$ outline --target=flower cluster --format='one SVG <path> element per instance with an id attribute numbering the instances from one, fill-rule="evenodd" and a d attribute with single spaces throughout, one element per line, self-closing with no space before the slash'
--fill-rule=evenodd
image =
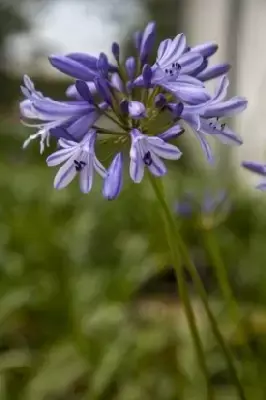
<path id="1" fill-rule="evenodd" d="M 150 22 L 142 32 L 137 32 L 134 36 L 136 54 L 122 62 L 119 45 L 113 42 L 112 49 L 115 63 L 110 63 L 104 52 L 97 57 L 81 53 L 71 53 L 64 56 L 56 55 L 49 58 L 51 65 L 76 80 L 66 91 L 67 100 L 57 101 L 45 96 L 36 89 L 29 77 L 25 75 L 22 90 L 25 98 L 19 106 L 25 124 L 37 128 L 37 132 L 31 135 L 24 143 L 24 148 L 34 139 L 39 138 L 41 154 L 52 137 L 57 143 L 57 150 L 47 158 L 47 166 L 60 166 L 54 181 L 54 187 L 59 190 L 66 186 L 78 175 L 81 191 L 87 193 L 91 190 L 95 171 L 103 178 L 103 196 L 108 199 L 115 199 L 119 194 L 122 187 L 124 155 L 127 151 L 129 155 L 129 175 L 134 182 L 138 183 L 142 180 L 146 168 L 155 176 L 160 177 L 166 174 L 167 170 L 163 160 L 178 160 L 181 156 L 181 151 L 171 142 L 185 132 L 186 125 L 191 128 L 209 162 L 213 161 L 213 155 L 207 139 L 211 135 L 226 144 L 242 144 L 241 140 L 221 119 L 243 111 L 247 105 L 246 98 L 236 97 L 226 100 L 229 81 L 227 76 L 230 66 L 226 64 L 209 65 L 209 60 L 219 47 L 213 43 L 206 43 L 193 47 L 188 47 L 184 34 L 179 34 L 173 39 L 167 39 L 161 42 L 158 48 L 155 62 L 149 62 L 155 38 L 155 22 Z M 95 144 L 103 137 L 107 140 L 115 140 L 117 150 L 108 166 L 103 165 L 96 155 Z M 168 122 L 166 126 L 158 132 L 154 132 L 155 121 L 163 112 Z M 101 128 L 98 121 L 103 115 L 115 124 L 114 130 Z M 214 95 L 209 93 L 205 86 L 205 81 L 219 77 Z M 152 122 L 154 128 L 148 128 Z M 34 123 L 28 122 L 35 119 Z"/>

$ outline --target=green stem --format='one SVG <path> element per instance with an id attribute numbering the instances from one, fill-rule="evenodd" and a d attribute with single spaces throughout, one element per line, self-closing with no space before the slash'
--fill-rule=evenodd
<path id="1" fill-rule="evenodd" d="M 213 230 L 204 230 L 203 229 L 201 233 L 204 241 L 205 248 L 209 256 L 210 261 L 215 270 L 217 280 L 224 298 L 232 315 L 232 319 L 239 321 L 241 318 L 237 303 L 234 297 L 229 281 L 226 269 L 221 256 Z"/>
<path id="2" fill-rule="evenodd" d="M 227 362 L 229 370 L 231 375 L 234 380 L 237 391 L 241 400 L 246 400 L 246 397 L 235 367 L 233 357 L 229 349 L 224 340 L 220 331 L 217 323 L 208 303 L 208 298 L 203 284 L 196 268 L 191 260 L 187 249 L 180 235 L 176 230 L 177 239 L 179 244 L 179 248 L 182 254 L 188 270 L 192 277 L 194 282 L 202 301 L 206 311 L 213 333 L 217 340 L 223 352 Z"/>
<path id="3" fill-rule="evenodd" d="M 252 376 L 254 384 L 258 389 L 258 393 L 261 386 L 260 374 L 260 370 L 253 352 L 248 343 L 248 339 L 245 328 L 245 323 L 243 322 L 241 312 L 238 305 L 231 288 L 226 268 L 224 264 L 223 260 L 215 233 L 215 229 L 202 229 L 201 235 L 202 234 L 206 252 L 207 252 L 211 263 L 215 270 L 218 283 L 220 287 L 221 291 L 230 311 L 233 321 L 237 321 L 238 325 L 238 332 L 240 336 L 242 342 L 246 343 L 246 355 L 248 359 L 252 364 Z"/>
<path id="4" fill-rule="evenodd" d="M 184 277 L 184 273 L 179 255 L 179 254 L 176 248 L 175 235 L 175 229 L 172 222 L 171 214 L 166 203 L 162 192 L 159 186 L 157 181 L 149 174 L 150 181 L 158 201 L 161 206 L 165 223 L 168 240 L 169 247 L 171 252 L 172 260 L 176 273 L 179 294 L 184 307 L 184 309 L 189 326 L 191 334 L 197 355 L 199 364 L 204 375 L 206 380 L 207 392 L 207 397 L 209 400 L 214 399 L 213 391 L 211 385 L 208 371 L 205 359 L 204 351 L 203 347 L 198 330 L 193 309 L 190 300 L 188 291 Z"/>

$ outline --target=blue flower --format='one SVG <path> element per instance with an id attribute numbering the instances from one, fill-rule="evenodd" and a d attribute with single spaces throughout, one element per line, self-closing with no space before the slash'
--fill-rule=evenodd
<path id="1" fill-rule="evenodd" d="M 213 162 L 214 158 L 213 157 L 212 151 L 206 139 L 208 135 L 216 138 L 225 144 L 236 145 L 241 145 L 243 140 L 224 123 L 221 122 L 221 118 L 225 117 L 229 117 L 243 111 L 247 106 L 247 100 L 242 97 L 235 97 L 229 100 L 224 100 L 227 94 L 227 89 L 229 85 L 229 79 L 224 75 L 220 80 L 213 97 L 208 101 L 204 103 L 199 103 L 196 105 L 184 105 L 183 109 L 180 115 L 182 119 L 192 127 L 209 162 Z M 168 107 L 172 110 L 176 107 L 176 103 L 169 103 Z"/>
<path id="2" fill-rule="evenodd" d="M 183 196 L 175 205 L 175 212 L 180 216 L 187 218 L 191 218 L 193 215 L 198 216 L 200 215 L 202 221 L 206 221 L 206 219 L 212 216 L 219 211 L 224 214 L 228 212 L 229 208 L 228 194 L 226 190 L 220 190 L 215 193 L 210 192 L 209 190 L 205 190 L 201 199 L 198 199 L 195 193 L 191 192 L 186 192 Z"/>
<path id="3" fill-rule="evenodd" d="M 143 179 L 145 166 L 148 168 L 151 173 L 155 176 L 161 176 L 165 175 L 167 171 L 166 167 L 161 158 L 172 160 L 178 160 L 182 154 L 180 150 L 175 146 L 167 143 L 162 139 L 158 137 L 150 137 L 142 133 L 137 129 L 132 129 L 130 133 L 132 142 L 131 141 L 130 158 L 130 176 L 135 183 L 139 183 Z"/>
<path id="4" fill-rule="evenodd" d="M 121 191 L 125 154 L 130 154 L 129 174 L 134 182 L 140 182 L 144 176 L 145 166 L 154 176 L 163 176 L 168 171 L 162 159 L 177 160 L 182 156 L 180 150 L 168 141 L 178 139 L 186 130 L 187 124 L 192 128 L 210 162 L 214 158 L 207 140 L 208 136 L 212 136 L 227 144 L 241 144 L 241 139 L 222 122 L 221 118 L 231 116 L 246 109 L 247 101 L 239 96 L 225 101 L 229 81 L 225 75 L 229 69 L 229 64 L 224 63 L 210 66 L 209 60 L 219 47 L 214 43 L 210 42 L 192 47 L 188 47 L 185 35 L 181 33 L 173 39 L 168 38 L 159 43 L 156 59 L 151 59 L 155 37 L 156 25 L 151 21 L 142 32 L 137 32 L 134 36 L 134 41 L 137 52 L 136 56 L 131 56 L 123 60 L 119 44 L 114 42 L 111 48 L 115 63 L 109 62 L 107 55 L 101 52 L 98 57 L 82 53 L 72 53 L 65 55 L 52 55 L 49 59 L 52 66 L 75 80 L 66 88 L 66 100 L 54 100 L 37 91 L 29 77 L 25 76 L 22 91 L 25 97 L 20 104 L 20 109 L 25 125 L 37 129 L 24 143 L 24 148 L 34 139 L 40 139 L 41 154 L 51 138 L 58 148 L 47 160 L 48 165 L 62 165 L 55 178 L 55 187 L 60 189 L 68 185 L 76 175 L 80 175 L 80 187 L 82 192 L 87 193 L 91 189 L 95 169 L 103 178 L 103 196 L 108 199 L 115 199 Z M 95 152 L 99 142 L 112 141 L 112 163 L 106 167 L 97 158 Z M 207 91 L 204 81 L 223 75 L 213 96 Z M 103 116 L 113 123 L 106 128 L 100 125 L 98 120 Z M 167 121 L 166 126 L 160 127 L 160 121 Z M 156 133 L 149 128 L 156 127 Z"/>
<path id="5" fill-rule="evenodd" d="M 24 143 L 24 147 L 27 147 L 31 140 L 40 137 L 40 151 L 43 152 L 45 143 L 49 146 L 49 138 L 52 133 L 54 128 L 61 127 L 66 127 L 69 135 L 73 140 L 78 139 L 83 136 L 99 117 L 99 112 L 95 107 L 95 106 L 83 100 L 78 100 L 73 102 L 61 101 L 55 101 L 42 95 L 41 93 L 36 91 L 32 82 L 29 77 L 25 76 L 22 91 L 26 98 L 25 100 L 20 103 L 20 110 L 23 117 L 29 119 L 39 120 L 41 122 L 32 124 L 24 123 L 28 126 L 38 128 L 38 132 L 30 136 Z"/>
<path id="6" fill-rule="evenodd" d="M 266 164 L 259 163 L 251 161 L 244 161 L 243 163 L 242 161 L 242 166 L 247 169 L 261 176 L 266 177 Z M 262 191 L 266 191 L 266 181 L 265 181 L 256 186 L 256 188 L 262 190 Z"/>
<path id="7" fill-rule="evenodd" d="M 91 189 L 94 176 L 94 170 L 102 177 L 106 177 L 106 171 L 104 167 L 97 158 L 95 154 L 94 147 L 96 136 L 96 130 L 90 130 L 79 143 L 61 138 L 59 142 L 60 149 L 49 156 L 46 161 L 48 166 L 55 166 L 63 164 L 60 168 L 55 177 L 54 186 L 57 189 L 61 189 L 67 186 L 75 177 L 78 173 L 80 180 L 80 188 L 83 193 L 88 193 Z"/>
<path id="8" fill-rule="evenodd" d="M 123 157 L 122 153 L 118 153 L 114 158 L 110 166 L 107 171 L 106 176 L 104 180 L 103 191 L 103 196 L 109 200 L 113 200 L 114 199 L 118 196 L 120 192 L 122 187 L 123 165 Z"/>

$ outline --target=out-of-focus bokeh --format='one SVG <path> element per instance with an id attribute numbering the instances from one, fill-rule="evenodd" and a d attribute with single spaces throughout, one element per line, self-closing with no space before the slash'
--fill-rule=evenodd
<path id="1" fill-rule="evenodd" d="M 51 67 L 47 59 L 48 54 L 82 51 L 97 55 L 102 50 L 109 55 L 112 41 L 122 42 L 125 55 L 133 49 L 130 40 L 133 32 L 144 27 L 148 20 L 156 20 L 158 27 L 158 41 L 183 31 L 192 45 L 208 41 L 217 41 L 220 47 L 215 60 L 226 60 L 232 64 L 230 94 L 247 96 L 250 108 L 233 123 L 245 141 L 242 147 L 235 149 L 216 145 L 217 162 L 213 168 L 207 165 L 198 146 L 190 136 L 182 138 L 181 144 L 184 154 L 180 161 L 172 164 L 165 182 L 169 202 L 177 212 L 187 192 L 192 194 L 199 206 L 206 192 L 214 195 L 225 189 L 229 205 L 206 216 L 187 212 L 181 207 L 180 227 L 207 289 L 210 301 L 225 337 L 237 360 L 237 365 L 252 400 L 266 399 L 266 201 L 265 196 L 254 189 L 255 181 L 249 173 L 241 170 L 240 163 L 244 158 L 263 162 L 266 156 L 265 103 L 263 95 L 266 88 L 266 58 L 265 54 L 266 4 L 264 0 L 86 0 L 0 0 L 0 7 L 0 188 L 0 399 L 47 400 L 149 400 L 204 399 L 201 388 L 202 380 L 183 313 L 180 305 L 157 204 L 147 182 L 136 185 L 125 179 L 124 188 L 117 201 L 107 202 L 102 197 L 99 181 L 90 195 L 82 195 L 75 184 L 60 192 L 54 190 L 52 184 L 55 171 L 47 167 L 45 161 L 48 152 L 40 156 L 38 142 L 32 142 L 27 150 L 22 151 L 22 143 L 33 130 L 20 125 L 18 107 L 22 77 L 25 72 L 33 78 L 37 87 L 51 97 L 61 99 L 71 80 L 63 77 Z M 217 399 L 237 399 L 227 367 L 211 333 L 200 303 L 188 279 Z M 232 320 L 218 286 L 213 266 L 214 257 L 225 265 L 233 291 L 245 318 L 246 334 L 244 340 Z M 247 341 L 252 350 L 253 360 L 245 354 Z M 260 377 L 260 384 L 255 384 L 255 375 Z"/>

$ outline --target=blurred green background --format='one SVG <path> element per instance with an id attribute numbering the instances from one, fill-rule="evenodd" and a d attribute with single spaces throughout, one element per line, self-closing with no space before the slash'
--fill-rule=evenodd
<path id="1" fill-rule="evenodd" d="M 55 42 L 48 45 L 39 44 L 35 17 L 45 18 L 48 9 L 58 1 L 0 1 L 0 105 L 1 109 L 0 136 L 0 186 L 1 190 L 0 217 L 0 400 L 84 400 L 149 400 L 204 399 L 201 374 L 197 364 L 190 336 L 180 304 L 159 210 L 147 180 L 137 186 L 125 179 L 123 192 L 116 201 L 108 202 L 102 198 L 100 182 L 96 183 L 91 194 L 82 196 L 75 184 L 60 192 L 54 191 L 52 185 L 55 170 L 46 168 L 45 156 L 40 156 L 38 142 L 32 143 L 26 151 L 22 151 L 21 145 L 31 131 L 20 124 L 18 106 L 22 74 L 33 72 L 36 87 L 52 97 L 61 98 L 70 81 L 51 76 L 39 68 L 48 50 L 61 52 Z M 266 399 L 266 249 L 265 245 L 266 229 L 265 198 L 251 188 L 243 187 L 232 165 L 233 154 L 229 148 L 217 147 L 218 164 L 212 169 L 206 165 L 197 146 L 192 146 L 192 138 L 182 138 L 181 145 L 184 155 L 181 161 L 171 166 L 165 182 L 168 199 L 174 210 L 176 202 L 188 191 L 192 191 L 199 205 L 206 189 L 214 194 L 221 189 L 227 190 L 230 207 L 225 214 L 218 210 L 206 220 L 197 213 L 192 218 L 180 218 L 180 227 L 206 287 L 211 304 L 224 335 L 236 358 L 238 367 L 251 399 Z M 129 39 L 134 29 L 142 28 L 150 18 L 158 22 L 158 40 L 171 36 L 184 27 L 181 15 L 184 2 L 152 0 L 128 2 L 127 19 L 132 5 L 145 14 L 144 22 L 136 22 L 117 40 L 124 41 L 124 53 L 131 53 Z M 203 339 L 209 369 L 218 399 L 237 399 L 227 367 L 211 333 L 199 300 L 188 277 L 187 281 Z M 242 339 L 224 301 L 214 273 L 212 253 L 207 251 L 206 242 L 209 236 L 228 272 L 230 283 L 241 309 L 246 327 L 246 338 Z M 18 49 L 23 55 L 27 40 L 14 49 L 11 39 L 32 33 L 38 53 L 24 58 L 17 69 L 12 58 Z M 119 13 L 119 1 L 114 1 L 109 17 L 118 24 L 125 19 L 123 12 Z M 246 354 L 247 342 L 255 356 L 252 361 Z M 96 3 L 92 0 L 86 4 L 89 10 L 94 10 Z M 230 46 L 231 62 L 236 65 L 235 53 Z M 237 0 L 231 12 L 239 13 Z M 73 15 L 72 30 L 79 23 Z M 71 4 L 66 0 L 59 3 L 66 8 Z M 104 8 L 107 3 L 102 0 L 97 4 Z M 235 24 L 238 15 L 230 14 Z M 232 92 L 236 78 L 232 75 Z"/>

